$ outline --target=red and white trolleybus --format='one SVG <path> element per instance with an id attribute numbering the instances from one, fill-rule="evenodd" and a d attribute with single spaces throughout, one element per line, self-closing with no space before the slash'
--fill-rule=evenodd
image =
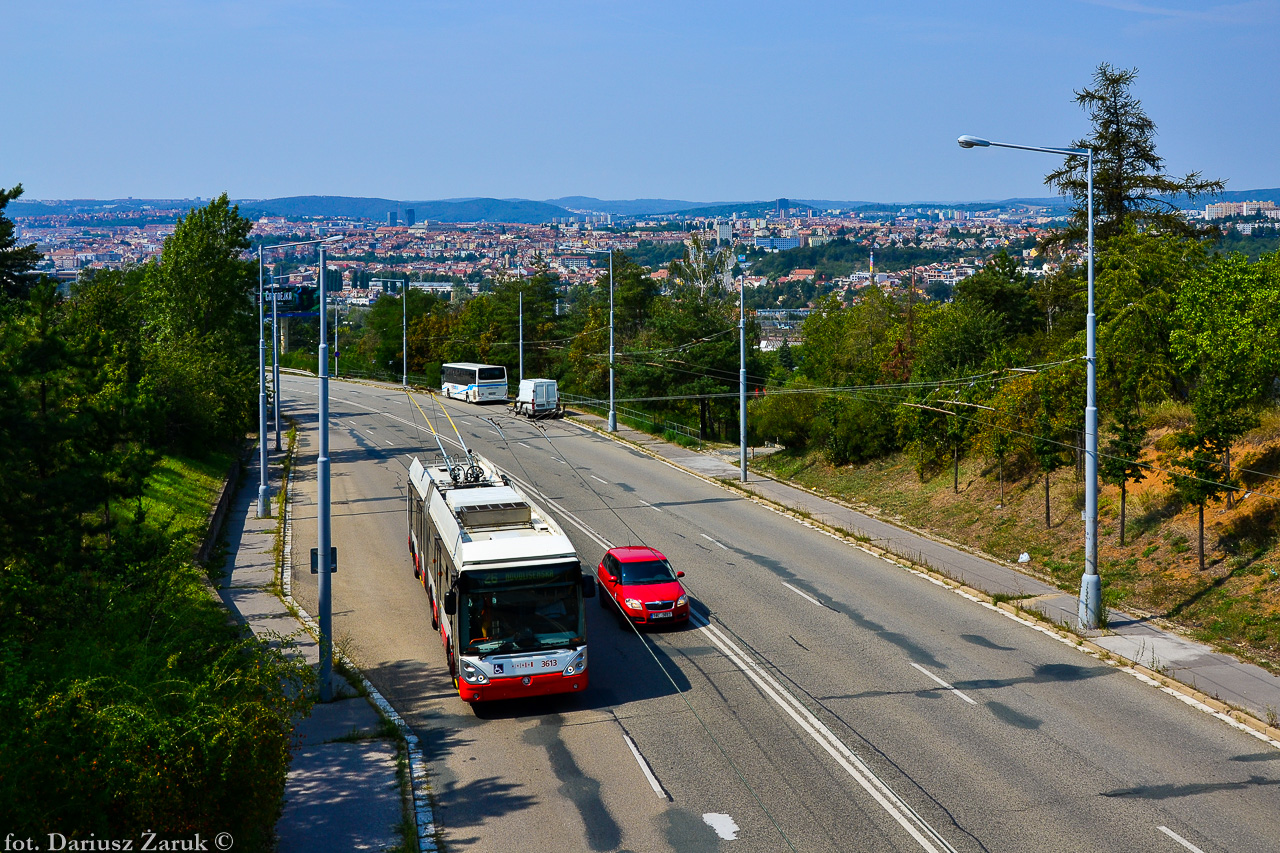
<path id="1" fill-rule="evenodd" d="M 428 467 L 415 457 L 409 470 L 408 542 L 415 573 L 431 598 L 432 627 L 439 630 L 451 676 L 462 699 L 470 702 L 581 691 L 588 685 L 584 598 L 596 595 L 594 577 L 583 573 L 576 551 L 557 523 L 487 461 L 471 452 L 460 466 L 446 461 Z"/>

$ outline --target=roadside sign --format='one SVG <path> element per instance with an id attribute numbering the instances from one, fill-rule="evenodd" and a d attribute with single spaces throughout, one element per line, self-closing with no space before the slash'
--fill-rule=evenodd
<path id="1" fill-rule="evenodd" d="M 310 548 L 311 568 L 311 573 L 318 574 L 318 548 Z M 337 569 L 337 546 L 330 546 L 330 573 L 336 573 Z"/>

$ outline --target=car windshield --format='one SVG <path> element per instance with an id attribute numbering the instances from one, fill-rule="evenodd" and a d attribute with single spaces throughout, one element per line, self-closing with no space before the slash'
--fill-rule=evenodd
<path id="1" fill-rule="evenodd" d="M 535 652 L 582 644 L 584 635 L 581 605 L 580 569 L 577 564 L 514 570 L 498 570 L 468 575 L 460 603 L 459 618 L 460 647 L 467 653 L 492 654 Z"/>
<path id="2" fill-rule="evenodd" d="M 621 575 L 621 583 L 626 584 L 648 584 L 669 582 L 676 579 L 675 573 L 666 560 L 646 560 L 648 561 L 626 562 L 620 563 Z"/>

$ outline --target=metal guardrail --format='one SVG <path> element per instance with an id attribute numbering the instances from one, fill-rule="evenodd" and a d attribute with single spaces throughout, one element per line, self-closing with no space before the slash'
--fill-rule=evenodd
<path id="1" fill-rule="evenodd" d="M 680 423 L 669 420 L 658 421 L 651 413 L 615 404 L 615 410 L 619 417 L 624 417 L 636 422 L 648 423 L 654 431 L 672 432 L 686 437 L 701 444 L 703 439 L 697 430 Z M 566 403 L 607 413 L 609 406 L 606 400 L 571 394 L 562 393 L 561 397 Z"/>

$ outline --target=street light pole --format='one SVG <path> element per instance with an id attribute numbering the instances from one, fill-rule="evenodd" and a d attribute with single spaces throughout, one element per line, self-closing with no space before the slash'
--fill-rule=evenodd
<path id="1" fill-rule="evenodd" d="M 609 293 L 610 297 L 609 308 L 609 406 L 607 427 L 609 432 L 617 432 L 617 423 L 615 401 L 615 372 L 614 363 L 615 355 L 614 332 L 614 283 L 613 252 L 612 248 L 609 252 Z"/>
<path id="2" fill-rule="evenodd" d="M 258 301 L 259 353 L 258 375 L 259 381 L 259 413 L 260 479 L 258 493 L 257 518 L 265 518 L 270 516 L 270 495 L 268 483 L 268 468 L 266 438 L 267 421 L 266 402 L 264 319 L 264 269 L 263 252 L 260 244 L 258 251 L 259 283 Z"/>
<path id="3" fill-rule="evenodd" d="M 1085 569 L 1082 578 L 1078 609 L 1078 622 L 1082 629 L 1090 630 L 1098 628 L 1101 605 L 1100 578 L 1098 571 L 1097 512 L 1098 419 L 1096 403 L 1096 317 L 1094 307 L 1094 150 L 1090 148 L 1060 148 L 1027 146 L 995 142 L 967 135 L 958 137 L 957 143 L 963 148 L 984 147 L 999 147 L 1069 156 L 1087 156 L 1087 205 L 1088 249 L 1087 272 L 1086 363 L 1085 451 L 1085 508 L 1083 515 L 1085 526 Z"/>
<path id="4" fill-rule="evenodd" d="M 1094 305 L 1094 227 L 1093 194 L 1094 162 L 1093 149 L 1088 149 L 1088 256 L 1086 333 L 1087 337 L 1086 361 L 1087 383 L 1085 417 L 1086 461 L 1085 469 L 1086 489 L 1085 524 L 1086 533 L 1085 550 L 1086 570 L 1082 578 L 1078 618 L 1081 626 L 1093 629 L 1098 627 L 1101 604 L 1100 577 L 1098 571 L 1097 515 L 1098 421 L 1096 401 L 1096 319 Z"/>
<path id="5" fill-rule="evenodd" d="M 325 246 L 321 244 L 319 250 L 318 292 L 321 322 L 318 354 L 319 382 L 319 440 L 317 466 L 318 504 L 317 535 L 317 575 L 320 642 L 320 698 L 323 703 L 331 700 L 332 636 L 332 616 L 330 558 L 330 470 L 328 426 L 329 420 L 329 393 L 327 319 L 327 297 L 325 275 Z"/>
<path id="6" fill-rule="evenodd" d="M 518 294 L 519 309 L 518 313 L 519 321 L 519 379 L 523 382 L 523 291 Z"/>

